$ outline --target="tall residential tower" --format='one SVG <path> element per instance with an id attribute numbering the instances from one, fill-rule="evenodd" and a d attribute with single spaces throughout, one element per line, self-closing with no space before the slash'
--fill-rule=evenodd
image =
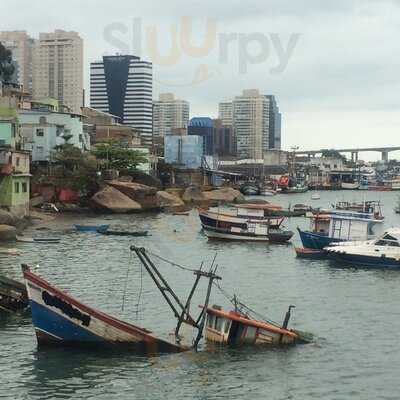
<path id="1" fill-rule="evenodd" d="M 189 121 L 189 105 L 188 101 L 176 99 L 172 93 L 163 93 L 159 95 L 159 100 L 153 102 L 153 132 L 154 136 L 164 136 L 171 133 L 173 129 L 186 129 Z"/>
<path id="2" fill-rule="evenodd" d="M 152 63 L 144 61 L 138 57 L 130 55 L 116 55 L 114 56 L 104 56 L 102 61 L 91 62 L 90 73 L 90 104 L 92 108 L 115 115 L 120 119 L 121 123 L 131 126 L 140 132 L 141 137 L 145 144 L 150 144 L 152 139 L 153 108 L 152 97 L 152 84 L 153 80 L 152 69 Z"/>
<path id="3" fill-rule="evenodd" d="M 62 104 L 71 108 L 73 112 L 80 113 L 83 105 L 83 41 L 77 32 L 68 32 L 61 30 L 56 30 L 51 33 L 40 33 L 39 39 L 35 41 L 33 52 L 33 80 L 32 89 L 34 98 L 38 99 L 48 97 L 57 98 Z"/>
<path id="4" fill-rule="evenodd" d="M 4 31 L 0 33 L 0 42 L 8 49 L 12 52 L 12 58 L 16 64 L 16 74 L 17 82 L 23 86 L 25 91 L 32 91 L 32 52 L 34 41 L 27 33 L 26 31 Z"/>

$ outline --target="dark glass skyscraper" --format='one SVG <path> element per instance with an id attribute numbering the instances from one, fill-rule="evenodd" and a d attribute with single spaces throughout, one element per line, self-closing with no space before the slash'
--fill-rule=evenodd
<path id="1" fill-rule="evenodd" d="M 95 62 L 91 63 L 90 76 L 90 104 L 92 108 L 118 116 L 123 124 L 131 126 L 139 131 L 144 143 L 150 143 L 152 138 L 152 116 L 153 112 L 152 105 L 152 63 L 140 60 L 140 58 L 132 55 L 118 55 L 114 56 L 104 56 L 102 61 Z"/>

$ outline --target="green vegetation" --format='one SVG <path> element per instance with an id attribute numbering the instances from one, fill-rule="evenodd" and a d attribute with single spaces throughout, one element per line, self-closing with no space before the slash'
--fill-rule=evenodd
<path id="1" fill-rule="evenodd" d="M 52 169 L 60 185 L 79 191 L 86 191 L 93 187 L 97 186 L 97 163 L 95 159 L 89 155 L 85 154 L 78 148 L 70 144 L 66 143 L 57 147 L 52 156 L 52 161 L 58 164 Z"/>
<path id="2" fill-rule="evenodd" d="M 92 153 L 102 164 L 104 168 L 110 169 L 111 168 L 119 170 L 126 170 L 131 171 L 135 170 L 139 164 L 144 163 L 148 161 L 146 156 L 139 151 L 123 147 L 116 141 L 109 141 L 96 144 L 95 148 Z"/>
<path id="3" fill-rule="evenodd" d="M 1 42 L 0 43 L 0 81 L 5 83 L 9 81 L 11 77 L 14 72 L 15 67 L 11 64 L 12 62 L 12 55 L 11 51 L 7 49 L 3 46 Z"/>
<path id="4" fill-rule="evenodd" d="M 336 158 L 341 159 L 344 161 L 346 161 L 346 157 L 336 150 L 334 149 L 326 149 L 322 151 L 321 156 L 321 157 L 326 158 Z"/>

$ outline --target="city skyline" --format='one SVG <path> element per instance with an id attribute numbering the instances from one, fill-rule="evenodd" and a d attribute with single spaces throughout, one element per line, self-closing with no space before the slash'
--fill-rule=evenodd
<path id="1" fill-rule="evenodd" d="M 238 1 L 231 1 L 228 8 L 224 2 L 214 5 L 213 17 L 216 21 L 218 33 L 247 34 L 277 32 L 285 50 L 292 33 L 301 33 L 285 69 L 278 74 L 271 74 L 270 69 L 277 64 L 276 47 L 269 37 L 270 56 L 265 63 L 248 64 L 246 74 L 239 74 L 236 56 L 232 49 L 227 64 L 219 63 L 218 47 L 201 59 L 185 55 L 173 65 L 154 64 L 154 99 L 162 92 L 172 92 L 191 103 L 191 115 L 217 117 L 218 103 L 232 98 L 246 88 L 257 87 L 263 94 L 274 94 L 278 100 L 282 114 L 283 149 L 296 145 L 303 149 L 329 147 L 356 146 L 361 138 L 367 147 L 384 144 L 395 145 L 400 117 L 397 112 L 397 83 L 396 70 L 400 60 L 391 37 L 395 33 L 398 5 L 390 1 L 339 1 L 333 6 L 313 1 L 306 13 L 301 4 L 295 5 L 284 2 L 274 3 L 273 11 L 265 2 L 251 1 L 246 10 L 242 10 Z M 30 6 L 26 1 L 20 1 L 7 9 L 9 16 L 1 30 L 27 30 L 30 36 L 37 37 L 39 32 L 51 31 L 56 28 L 78 31 L 85 42 L 85 88 L 88 93 L 89 81 L 88 77 L 89 63 L 105 53 L 112 54 L 119 50 L 103 37 L 105 28 L 113 25 L 126 28 L 126 34 L 118 30 L 114 35 L 133 50 L 132 38 L 133 18 L 141 18 L 142 33 L 157 25 L 160 53 L 167 56 L 171 46 L 170 27 L 181 24 L 180 17 L 193 15 L 193 37 L 190 43 L 202 45 L 206 23 L 211 17 L 204 6 L 186 4 L 175 0 L 168 9 L 161 4 L 155 11 L 152 2 L 131 7 L 128 2 L 120 2 L 109 8 L 105 2 L 98 2 L 95 8 L 72 1 L 59 12 L 46 19 L 42 18 L 27 22 L 21 13 L 21 5 Z M 194 75 L 211 77 L 190 86 L 185 85 Z M 37 5 L 44 15 L 50 4 L 45 1 Z M 199 64 L 205 65 L 209 69 L 196 71 Z M 141 56 L 144 60 L 152 61 L 144 51 Z M 142 34 L 142 47 L 147 48 L 144 34 Z M 94 22 L 88 21 L 89 15 Z"/>

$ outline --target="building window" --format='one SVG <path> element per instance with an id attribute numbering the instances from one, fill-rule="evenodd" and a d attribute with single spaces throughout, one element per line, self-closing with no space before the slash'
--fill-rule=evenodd
<path id="1" fill-rule="evenodd" d="M 42 125 L 46 124 L 46 117 L 42 116 L 39 118 L 39 124 Z"/>
<path id="2" fill-rule="evenodd" d="M 20 158 L 18 157 L 16 157 L 16 165 L 17 167 L 20 166 Z"/>
<path id="3" fill-rule="evenodd" d="M 36 129 L 36 136 L 41 137 L 45 136 L 44 135 L 44 129 Z"/>
<path id="4" fill-rule="evenodd" d="M 15 193 L 19 193 L 19 182 L 15 182 L 14 185 L 14 191 Z"/>
<path id="5" fill-rule="evenodd" d="M 27 184 L 28 183 L 24 182 L 22 184 L 22 192 L 25 193 L 27 192 Z"/>

